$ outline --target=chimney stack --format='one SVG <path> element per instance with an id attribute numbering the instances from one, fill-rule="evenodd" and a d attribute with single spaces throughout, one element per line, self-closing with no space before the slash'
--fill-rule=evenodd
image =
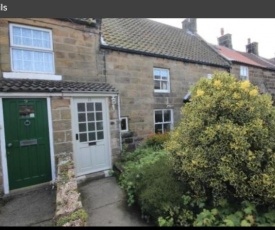
<path id="1" fill-rule="evenodd" d="M 231 34 L 225 34 L 224 36 L 224 30 L 225 29 L 221 28 L 221 37 L 218 38 L 218 43 L 221 47 L 222 46 L 232 49 L 232 41 Z"/>
<path id="2" fill-rule="evenodd" d="M 258 52 L 258 44 L 257 42 L 253 42 L 251 43 L 250 37 L 248 40 L 248 44 L 246 46 L 246 52 L 248 53 L 252 53 L 258 56 L 259 55 Z"/>
<path id="3" fill-rule="evenodd" d="M 183 21 L 182 22 L 182 28 L 185 32 L 189 31 L 193 33 L 196 33 L 197 31 L 197 25 L 196 18 L 188 18 Z"/>

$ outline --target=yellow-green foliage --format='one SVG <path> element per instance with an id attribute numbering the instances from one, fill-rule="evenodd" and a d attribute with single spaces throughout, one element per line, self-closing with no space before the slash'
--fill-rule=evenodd
<path id="1" fill-rule="evenodd" d="M 88 215 L 85 210 L 81 208 L 82 209 L 78 209 L 78 210 L 73 212 L 66 216 L 61 217 L 57 220 L 56 225 L 58 226 L 62 226 L 67 223 L 71 223 L 69 222 L 80 220 L 81 227 L 82 225 L 83 227 L 87 220 L 88 216 Z"/>
<path id="2" fill-rule="evenodd" d="M 253 85 L 248 81 L 239 81 L 233 76 L 224 72 L 216 72 L 211 80 L 203 78 L 196 84 L 192 90 L 191 97 L 191 102 L 185 105 L 182 110 L 182 119 L 180 123 L 172 133 L 171 137 L 166 146 L 166 150 L 172 153 L 174 157 L 174 167 L 176 171 L 190 186 L 195 194 L 213 198 L 214 203 L 218 198 L 225 197 L 233 197 L 257 202 L 259 204 L 275 204 L 275 113 L 270 95 L 261 95 L 257 87 Z"/>

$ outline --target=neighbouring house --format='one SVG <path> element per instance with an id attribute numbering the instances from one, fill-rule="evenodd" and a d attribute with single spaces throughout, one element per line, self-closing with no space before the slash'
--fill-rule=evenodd
<path id="1" fill-rule="evenodd" d="M 271 89 L 275 78 L 275 63 L 268 59 L 259 56 L 258 47 L 258 42 L 252 42 L 248 38 L 248 43 L 245 48 L 246 48 L 246 52 L 241 52 L 233 49 L 232 38 L 231 34 L 224 34 L 224 30 L 222 27 L 221 31 L 221 35 L 218 39 L 218 45 L 212 45 L 221 55 L 231 62 L 231 68 L 230 73 L 234 74 L 238 79 L 243 80 L 248 80 L 255 85 L 257 85 L 262 93 L 269 93 L 274 94 L 273 90 Z"/>
<path id="2" fill-rule="evenodd" d="M 0 142 L 1 148 L 0 181 L 4 193 L 7 194 L 13 190 L 56 180 L 56 158 L 60 154 L 72 154 L 74 161 L 77 176 L 112 169 L 112 160 L 120 151 L 118 90 L 106 82 L 100 69 L 102 61 L 99 57 L 99 38 L 100 31 L 95 20 L 87 18 L 78 19 L 74 18 L 61 19 L 39 18 L 0 18 Z"/>
<path id="3" fill-rule="evenodd" d="M 230 62 L 220 55 L 197 34 L 196 18 L 193 18 L 184 20 L 181 29 L 143 18 L 103 18 L 101 22 L 101 39 L 100 48 L 103 61 L 105 60 L 104 70 L 106 81 L 120 91 L 121 130 L 123 142 L 133 149 L 138 143 L 149 135 L 155 133 L 162 133 L 170 130 L 179 122 L 184 96 L 188 94 L 190 87 L 202 77 L 206 77 L 212 74 L 216 71 L 230 71 Z"/>

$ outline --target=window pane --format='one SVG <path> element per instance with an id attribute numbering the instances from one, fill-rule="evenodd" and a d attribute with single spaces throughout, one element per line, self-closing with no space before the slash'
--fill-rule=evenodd
<path id="1" fill-rule="evenodd" d="M 13 29 L 13 34 L 16 36 L 20 36 L 21 38 L 21 28 L 19 27 L 14 26 Z"/>
<path id="2" fill-rule="evenodd" d="M 167 79 L 168 77 L 168 71 L 164 70 L 161 72 L 162 79 Z"/>
<path id="3" fill-rule="evenodd" d="M 92 123 L 88 123 L 88 131 L 94 131 L 95 129 L 95 124 L 93 121 Z"/>
<path id="4" fill-rule="evenodd" d="M 160 81 L 155 80 L 154 83 L 154 89 L 159 90 L 157 89 L 161 89 L 160 85 Z"/>
<path id="5" fill-rule="evenodd" d="M 94 111 L 94 103 L 87 103 L 87 111 Z"/>
<path id="6" fill-rule="evenodd" d="M 94 121 L 95 120 L 94 115 L 94 113 L 89 113 L 87 114 L 88 116 L 88 121 Z"/>
<path id="7" fill-rule="evenodd" d="M 78 116 L 78 120 L 79 122 L 83 122 L 86 121 L 86 114 L 84 113 L 79 113 Z"/>
<path id="8" fill-rule="evenodd" d="M 167 82 L 161 82 L 161 89 L 165 90 L 169 89 L 167 87 Z"/>
<path id="9" fill-rule="evenodd" d="M 163 122 L 162 115 L 162 111 L 155 111 L 155 123 Z"/>
<path id="10" fill-rule="evenodd" d="M 82 133 L 78 135 L 80 136 L 80 142 L 86 142 L 87 140 L 87 133 Z"/>
<path id="11" fill-rule="evenodd" d="M 104 139 L 104 135 L 103 132 L 97 132 L 97 140 L 99 140 Z"/>
<path id="12" fill-rule="evenodd" d="M 102 116 L 102 112 L 97 112 L 96 115 L 96 119 L 97 121 L 102 120 L 103 120 Z"/>
<path id="13" fill-rule="evenodd" d="M 169 110 L 164 110 L 164 122 L 170 122 L 171 120 L 171 111 Z"/>
<path id="14" fill-rule="evenodd" d="M 85 103 L 78 103 L 77 105 L 79 113 L 80 112 L 86 111 L 85 110 Z"/>
<path id="15" fill-rule="evenodd" d="M 96 112 L 97 111 L 102 111 L 102 104 L 100 103 L 95 103 Z"/>
<path id="16" fill-rule="evenodd" d="M 160 70 L 154 70 L 154 76 L 156 76 L 160 77 Z"/>
<path id="17" fill-rule="evenodd" d="M 96 124 L 97 130 L 103 130 L 103 122 L 97 122 Z"/>
<path id="18" fill-rule="evenodd" d="M 79 132 L 85 132 L 86 130 L 86 123 L 79 123 Z"/>
<path id="19" fill-rule="evenodd" d="M 155 127 L 155 133 L 162 133 L 162 124 L 156 124 Z"/>
<path id="20" fill-rule="evenodd" d="M 96 138 L 95 132 L 89 132 L 89 141 L 93 141 L 97 139 Z"/>
<path id="21" fill-rule="evenodd" d="M 163 124 L 163 132 L 167 132 L 170 131 L 171 127 L 171 124 Z"/>

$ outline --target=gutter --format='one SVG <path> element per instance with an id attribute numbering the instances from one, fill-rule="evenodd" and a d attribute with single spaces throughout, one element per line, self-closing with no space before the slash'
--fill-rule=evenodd
<path id="1" fill-rule="evenodd" d="M 124 48 L 117 47 L 105 45 L 100 44 L 100 48 L 113 50 L 116 51 L 124 52 L 128 53 L 137 54 L 154 57 L 170 59 L 171 60 L 182 61 L 190 63 L 205 65 L 208 65 L 218 67 L 226 68 L 229 70 L 231 69 L 230 65 L 228 66 L 211 63 L 204 62 L 200 61 L 196 61 L 188 59 L 183 58 L 179 58 L 166 55 L 158 54 L 151 53 L 143 51 L 132 50 Z"/>

